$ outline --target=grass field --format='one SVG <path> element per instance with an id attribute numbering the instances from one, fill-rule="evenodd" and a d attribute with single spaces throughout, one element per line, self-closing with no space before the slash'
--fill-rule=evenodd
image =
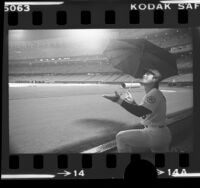
<path id="1" fill-rule="evenodd" d="M 79 152 L 84 149 L 92 147 L 114 138 L 117 133 L 121 130 L 134 128 L 137 123 L 139 123 L 139 119 L 126 111 L 118 105 L 102 97 L 103 94 L 112 94 L 116 91 L 120 91 L 124 90 L 118 85 L 96 85 L 92 84 L 72 85 L 39 84 L 34 86 L 13 87 L 9 87 L 9 133 L 10 153 L 39 153 L 72 152 Z M 192 88 L 171 88 L 163 87 L 162 90 L 167 99 L 167 112 L 168 114 L 193 107 Z M 132 90 L 136 101 L 139 103 L 144 94 L 143 88 L 136 88 Z"/>

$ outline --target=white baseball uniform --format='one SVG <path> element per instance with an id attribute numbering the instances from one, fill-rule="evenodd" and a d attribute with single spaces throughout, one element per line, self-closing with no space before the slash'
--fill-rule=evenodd
<path id="1" fill-rule="evenodd" d="M 171 141 L 171 135 L 170 130 L 166 126 L 165 122 L 166 118 L 166 100 L 164 96 L 161 91 L 155 88 L 154 88 L 146 94 L 142 100 L 141 105 L 152 111 L 152 113 L 145 116 L 141 118 L 141 123 L 146 128 L 142 129 L 136 129 L 124 131 L 119 132 L 116 137 L 118 151 L 121 152 L 141 152 L 145 151 L 149 149 L 153 152 L 167 152 L 169 148 L 169 145 Z"/>

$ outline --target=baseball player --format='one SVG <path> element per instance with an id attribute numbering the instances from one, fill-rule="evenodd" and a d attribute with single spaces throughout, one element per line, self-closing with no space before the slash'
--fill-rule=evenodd
<path id="1" fill-rule="evenodd" d="M 117 103 L 126 110 L 131 113 L 141 118 L 141 123 L 144 127 L 144 129 L 137 129 L 127 130 L 119 132 L 116 136 L 116 140 L 118 152 L 122 153 L 127 153 L 132 152 L 136 153 L 141 152 L 145 152 L 150 150 L 153 152 L 161 153 L 169 151 L 169 147 L 171 140 L 171 134 L 168 128 L 165 123 L 166 117 L 166 99 L 162 93 L 159 89 L 159 83 L 161 79 L 161 74 L 156 70 L 148 70 L 144 75 L 141 83 L 144 87 L 146 93 L 142 100 L 140 104 L 136 103 L 131 93 L 130 92 L 122 94 L 115 92 L 115 96 L 103 96 L 112 101 Z"/>

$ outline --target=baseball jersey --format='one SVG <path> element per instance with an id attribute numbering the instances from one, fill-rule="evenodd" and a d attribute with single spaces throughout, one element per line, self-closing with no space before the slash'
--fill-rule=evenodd
<path id="1" fill-rule="evenodd" d="M 161 125 L 165 125 L 166 115 L 166 101 L 165 97 L 160 90 L 154 88 L 146 94 L 142 100 L 141 105 L 152 111 L 152 113 L 147 115 L 143 116 L 141 122 L 142 125 L 152 127 L 156 127 Z"/>

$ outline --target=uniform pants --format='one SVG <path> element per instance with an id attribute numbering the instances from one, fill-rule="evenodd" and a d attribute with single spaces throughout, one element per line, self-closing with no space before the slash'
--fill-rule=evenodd
<path id="1" fill-rule="evenodd" d="M 169 127 L 159 128 L 153 128 L 147 127 L 149 128 L 139 129 L 127 130 L 119 132 L 116 136 L 117 150 L 121 153 L 138 153 L 145 152 L 149 151 L 159 153 L 167 152 L 169 151 L 169 147 L 172 137 L 171 139 L 171 134 L 169 129 L 167 128 Z"/>

